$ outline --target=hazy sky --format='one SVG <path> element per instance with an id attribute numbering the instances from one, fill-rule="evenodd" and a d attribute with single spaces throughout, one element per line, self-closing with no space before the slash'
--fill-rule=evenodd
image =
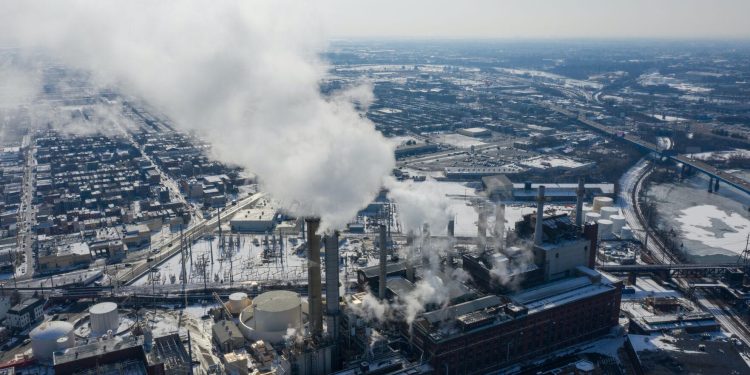
<path id="1" fill-rule="evenodd" d="M 330 37 L 411 37 L 543 38 L 750 38 L 750 0 L 461 0 L 325 0 L 319 10 L 326 21 Z"/>

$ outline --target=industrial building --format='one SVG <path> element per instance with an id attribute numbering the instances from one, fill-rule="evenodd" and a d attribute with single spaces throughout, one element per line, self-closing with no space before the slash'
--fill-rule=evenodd
<path id="1" fill-rule="evenodd" d="M 487 129 L 479 127 L 471 127 L 473 128 L 468 128 L 456 129 L 456 133 L 466 136 L 479 138 L 482 137 L 488 137 L 493 134 Z"/>
<path id="2" fill-rule="evenodd" d="M 271 232 L 274 228 L 276 224 L 277 209 L 270 207 L 265 207 L 263 208 L 253 208 L 240 211 L 230 219 L 230 224 L 232 231 L 247 233 L 264 233 Z"/>

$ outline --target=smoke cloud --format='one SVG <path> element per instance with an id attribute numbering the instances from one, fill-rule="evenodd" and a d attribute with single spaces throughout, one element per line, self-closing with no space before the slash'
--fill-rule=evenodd
<path id="1" fill-rule="evenodd" d="M 0 45 L 20 46 L 23 51 L 41 51 L 71 67 L 89 71 L 95 84 L 101 87 L 115 87 L 122 92 L 141 98 L 169 116 L 183 129 L 193 130 L 211 142 L 217 159 L 243 166 L 259 175 L 266 190 L 286 205 L 296 207 L 294 214 L 323 216 L 322 228 L 341 227 L 376 194 L 394 165 L 393 148 L 356 109 L 367 107 L 373 98 L 367 84 L 325 97 L 320 95 L 319 84 L 327 69 L 319 54 L 325 47 L 325 36 L 321 25 L 315 23 L 314 6 L 290 1 L 127 1 L 35 1 L 2 2 L 0 6 Z"/>

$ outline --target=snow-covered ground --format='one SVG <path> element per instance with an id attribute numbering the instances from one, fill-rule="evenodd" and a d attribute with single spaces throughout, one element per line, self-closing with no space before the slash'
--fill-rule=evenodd
<path id="1" fill-rule="evenodd" d="M 442 134 L 435 137 L 433 141 L 439 143 L 445 144 L 460 148 L 469 148 L 472 146 L 481 146 L 487 144 L 480 139 L 466 136 L 459 134 Z"/>
<path id="2" fill-rule="evenodd" d="M 682 243 L 687 254 L 695 262 L 730 262 L 735 260 L 745 247 L 750 225 L 750 216 L 748 212 L 750 205 L 750 196 L 723 184 L 717 193 L 708 193 L 708 178 L 702 175 L 697 175 L 680 182 L 652 185 L 647 192 L 648 196 L 654 199 L 658 213 L 657 222 L 660 227 L 674 230 Z"/>

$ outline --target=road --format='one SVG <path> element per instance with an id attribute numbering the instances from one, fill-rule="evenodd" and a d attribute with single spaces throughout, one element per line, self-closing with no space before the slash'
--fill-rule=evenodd
<path id="1" fill-rule="evenodd" d="M 35 262 L 32 249 L 34 240 L 33 227 L 35 224 L 35 208 L 33 205 L 33 199 L 35 191 L 35 154 L 36 150 L 34 142 L 30 135 L 24 136 L 24 144 L 28 145 L 26 156 L 25 170 L 23 180 L 23 192 L 19 214 L 19 220 L 20 228 L 17 236 L 18 242 L 18 247 L 23 250 L 25 259 L 22 264 L 16 272 L 16 280 L 26 280 L 31 278 L 34 272 Z"/>

